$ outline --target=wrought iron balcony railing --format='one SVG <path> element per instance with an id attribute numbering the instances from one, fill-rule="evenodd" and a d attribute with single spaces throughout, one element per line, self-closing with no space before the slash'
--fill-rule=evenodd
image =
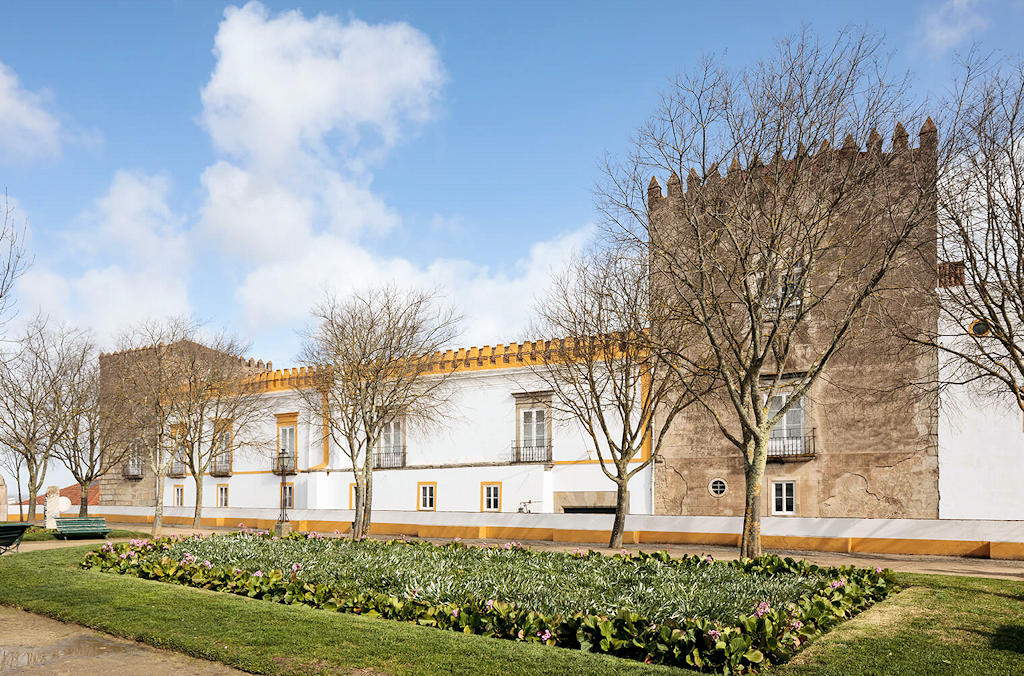
<path id="1" fill-rule="evenodd" d="M 513 463 L 551 462 L 552 456 L 552 448 L 551 444 L 542 442 L 538 444 L 535 442 L 522 444 L 514 440 L 511 445 L 511 457 Z"/>
<path id="2" fill-rule="evenodd" d="M 210 474 L 213 476 L 217 476 L 222 477 L 231 475 L 231 456 L 228 452 L 214 457 L 210 466 Z"/>
<path id="3" fill-rule="evenodd" d="M 804 458 L 812 457 L 816 454 L 815 437 L 814 428 L 801 434 L 795 431 L 786 431 L 769 439 L 767 455 L 769 459 Z"/>
<path id="4" fill-rule="evenodd" d="M 393 447 L 373 453 L 373 469 L 400 468 L 406 466 L 406 450 L 404 446 L 399 447 Z"/>
<path id="5" fill-rule="evenodd" d="M 168 470 L 168 477 L 184 477 L 187 470 L 186 464 L 183 462 L 174 460 L 171 464 Z"/>
<path id="6" fill-rule="evenodd" d="M 131 480 L 140 480 L 143 476 L 143 463 L 141 457 L 130 457 L 124 464 L 122 470 L 124 478 Z"/>
<path id="7" fill-rule="evenodd" d="M 296 456 L 291 454 L 279 454 L 272 459 L 272 471 L 276 474 L 296 474 Z"/>

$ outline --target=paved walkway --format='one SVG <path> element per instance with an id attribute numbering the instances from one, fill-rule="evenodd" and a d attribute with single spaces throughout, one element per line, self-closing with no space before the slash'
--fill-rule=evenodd
<path id="1" fill-rule="evenodd" d="M 64 623 L 8 607 L 0 607 L 0 674 L 48 674 L 56 676 L 116 676 L 142 674 L 149 676 L 179 676 L 183 674 L 194 674 L 202 676 L 237 674 L 243 673 L 220 664 L 150 647 L 142 644 L 106 635 L 77 625 Z"/>

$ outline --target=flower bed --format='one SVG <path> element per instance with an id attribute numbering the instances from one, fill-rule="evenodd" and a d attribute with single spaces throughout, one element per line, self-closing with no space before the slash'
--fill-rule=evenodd
<path id="1" fill-rule="evenodd" d="M 770 555 L 753 561 L 714 562 L 708 557 L 673 558 L 664 553 L 606 556 L 593 552 L 569 554 L 531 551 L 514 544 L 484 548 L 423 543 L 364 541 L 359 543 L 298 533 L 283 539 L 251 532 L 224 536 L 146 540 L 104 546 L 86 556 L 83 567 L 240 594 L 275 601 L 402 620 L 447 629 L 607 653 L 621 657 L 727 673 L 739 673 L 788 659 L 805 641 L 887 595 L 893 587 L 888 573 L 880 570 L 823 568 Z"/>

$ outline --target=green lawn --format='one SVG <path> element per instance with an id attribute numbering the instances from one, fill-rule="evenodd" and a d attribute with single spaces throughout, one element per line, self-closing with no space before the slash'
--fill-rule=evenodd
<path id="1" fill-rule="evenodd" d="M 775 673 L 802 675 L 821 675 L 900 674 L 905 676 L 943 674 L 1024 674 L 1024 582 L 991 579 L 933 575 L 900 574 L 896 577 L 905 589 L 826 634 L 787 664 L 775 669 Z"/>
<path id="2" fill-rule="evenodd" d="M 57 531 L 50 529 L 44 529 L 36 527 L 31 527 L 33 528 L 26 532 L 22 540 L 24 542 L 44 541 L 57 539 Z M 152 536 L 149 532 L 114 529 L 104 537 L 107 539 L 132 538 L 147 538 Z M 89 538 L 92 539 L 104 539 L 102 538 Z"/>
<path id="3" fill-rule="evenodd" d="M 307 673 L 364 670 L 368 673 L 409 674 L 630 674 L 686 672 L 575 651 L 461 634 L 389 621 L 281 605 L 225 594 L 77 569 L 86 547 L 22 553 L 0 557 L 0 602 L 166 648 L 221 661 L 249 671 L 268 673 Z M 775 674 L 1024 674 L 1024 582 L 929 575 L 899 575 L 905 589 L 813 642 L 789 664 L 770 670 Z"/>
<path id="4" fill-rule="evenodd" d="M 364 670 L 368 673 L 435 675 L 441 673 L 485 675 L 521 674 L 566 676 L 572 674 L 667 674 L 683 672 L 606 656 L 445 631 L 403 623 L 285 605 L 135 578 L 82 570 L 76 567 L 90 546 L 11 554 L 0 558 L 0 603 L 92 627 L 98 630 L 222 662 L 249 671 L 263 673 L 313 673 Z"/>

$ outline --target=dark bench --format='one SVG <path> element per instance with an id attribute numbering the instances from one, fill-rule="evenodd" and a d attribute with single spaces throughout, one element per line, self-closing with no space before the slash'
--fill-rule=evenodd
<path id="1" fill-rule="evenodd" d="M 71 537 L 82 537 L 92 535 L 99 537 L 104 537 L 109 533 L 111 529 L 107 527 L 104 517 L 68 517 L 68 518 L 55 518 L 58 536 L 64 539 Z"/>
<path id="2" fill-rule="evenodd" d="M 12 523 L 0 523 L 0 555 L 13 548 L 17 552 L 21 541 L 26 531 L 33 524 L 26 522 L 14 522 Z"/>

